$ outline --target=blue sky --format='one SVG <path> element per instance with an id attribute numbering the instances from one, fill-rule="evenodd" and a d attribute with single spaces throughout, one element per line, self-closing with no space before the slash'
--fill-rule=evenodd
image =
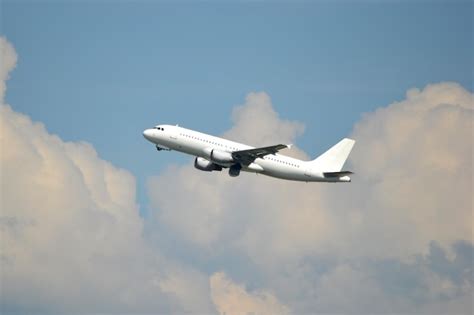
<path id="1" fill-rule="evenodd" d="M 138 178 L 140 202 L 145 202 L 143 182 L 148 174 L 153 174 L 172 161 L 189 162 L 187 158 L 174 154 L 157 155 L 141 135 L 141 130 L 158 123 L 175 123 L 215 134 L 221 133 L 230 127 L 230 117 L 233 106 L 243 103 L 246 94 L 252 91 L 265 91 L 271 96 L 275 107 L 282 118 L 301 121 L 306 125 L 306 133 L 296 141 L 309 154 L 316 155 L 342 137 L 347 136 L 362 113 L 403 98 L 407 89 L 441 81 L 455 81 L 467 88 L 472 88 L 472 2 L 449 1 L 383 2 L 278 2 L 182 3 L 141 1 L 111 3 L 107 1 L 3 1 L 2 33 L 13 43 L 19 55 L 19 64 L 11 75 L 7 100 L 15 109 L 45 123 L 49 131 L 67 140 L 83 140 L 92 143 L 103 158 L 132 171 Z"/>

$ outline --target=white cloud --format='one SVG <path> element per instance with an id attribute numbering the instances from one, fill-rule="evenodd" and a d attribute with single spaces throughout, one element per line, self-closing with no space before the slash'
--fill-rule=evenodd
<path id="1" fill-rule="evenodd" d="M 303 133 L 304 129 L 304 125 L 300 122 L 283 120 L 279 118 L 278 113 L 273 109 L 270 97 L 265 92 L 252 92 L 247 95 L 245 104 L 241 105 L 235 107 L 232 114 L 232 120 L 234 124 L 232 128 L 224 134 L 224 137 L 240 141 L 257 146 L 266 145 L 277 143 L 291 143 L 295 138 Z"/>
<path id="2" fill-rule="evenodd" d="M 474 107 L 473 95 L 456 83 L 442 83 L 428 86 L 421 91 L 416 89 L 408 91 L 406 99 L 366 115 L 355 127 L 353 137 L 359 141 L 350 159 L 357 174 L 353 185 L 345 193 L 342 188 L 332 192 L 326 189 L 326 207 L 331 208 L 332 201 L 342 195 L 347 196 L 339 201 L 334 213 L 339 225 L 344 227 L 339 242 L 341 252 L 350 252 L 357 255 L 408 257 L 425 250 L 432 239 L 447 246 L 457 240 L 470 240 L 472 236 L 472 202 L 473 156 L 474 139 L 473 135 Z"/>
<path id="3" fill-rule="evenodd" d="M 207 277 L 191 269 L 182 269 L 179 262 L 174 262 L 162 256 L 158 250 L 152 250 L 143 238 L 143 222 L 139 215 L 135 199 L 135 179 L 129 172 L 115 167 L 108 162 L 100 159 L 91 145 L 84 143 L 65 143 L 56 136 L 48 134 L 42 125 L 33 123 L 28 117 L 14 112 L 9 106 L 1 105 L 0 110 L 1 139 L 2 155 L 0 236 L 2 240 L 1 269 L 3 308 L 8 311 L 114 312 L 153 312 L 157 310 L 180 313 L 187 310 L 208 312 L 212 309 L 207 284 Z"/>
<path id="4" fill-rule="evenodd" d="M 210 283 L 212 299 L 219 313 L 229 315 L 254 314 L 289 314 L 289 309 L 278 301 L 275 296 L 265 291 L 248 292 L 244 286 L 233 283 L 223 272 L 216 272 L 210 278 Z"/>
<path id="5" fill-rule="evenodd" d="M 134 175 L 99 158 L 92 145 L 82 142 L 64 142 L 57 136 L 50 134 L 42 124 L 33 122 L 25 115 L 16 112 L 2 101 L 0 105 L 1 183 L 0 189 L 1 195 L 0 233 L 1 245 L 1 312 L 70 313 L 149 312 L 181 313 L 187 310 L 202 312 L 212 312 L 207 277 L 162 256 L 159 251 L 151 249 L 143 237 L 143 220 L 139 215 L 135 194 L 136 187 Z M 8 71 L 14 68 L 16 55 L 11 45 L 1 37 L 2 60 L 7 62 L 6 72 L 2 72 L 2 80 L 8 77 Z M 184 284 L 191 280 L 193 285 Z"/>
<path id="6" fill-rule="evenodd" d="M 11 70 L 16 66 L 17 60 L 17 55 L 13 47 L 4 37 L 0 37 L 0 100 L 3 104 L 6 88 L 6 81 Z"/>
<path id="7" fill-rule="evenodd" d="M 330 313 L 346 314 L 351 313 L 363 313 L 369 310 L 372 313 L 383 313 L 388 311 L 396 306 L 397 312 L 406 311 L 405 306 L 398 301 L 394 301 L 393 297 L 390 302 L 379 286 L 376 280 L 371 278 L 367 272 L 356 269 L 352 266 L 342 263 L 322 276 L 315 290 L 315 304 L 320 312 L 329 314 Z"/>
<path id="8" fill-rule="evenodd" d="M 238 179 L 230 178 L 224 173 L 206 173 L 193 169 L 192 165 L 170 168 L 162 174 L 149 179 L 149 190 L 158 226 L 165 226 L 181 244 L 200 251 L 210 256 L 236 254 L 248 258 L 253 270 L 266 280 L 261 285 L 276 291 L 295 312 L 342 310 L 413 312 L 437 303 L 443 294 L 424 296 L 419 302 L 416 291 L 406 290 L 400 297 L 387 289 L 381 273 L 374 279 L 370 269 L 373 260 L 382 262 L 392 259 L 398 262 L 408 262 L 427 252 L 432 241 L 442 245 L 445 250 L 452 250 L 451 244 L 459 240 L 471 240 L 472 226 L 472 151 L 473 95 L 457 84 L 442 83 L 427 86 L 424 90 L 409 90 L 406 99 L 366 115 L 356 126 L 352 135 L 358 142 L 350 159 L 350 167 L 356 172 L 353 183 L 346 185 L 308 184 L 282 181 L 243 173 Z M 303 130 L 302 124 L 280 120 L 272 107 L 269 97 L 264 93 L 249 93 L 245 104 L 238 107 L 233 113 L 234 125 L 224 136 L 256 145 L 287 141 L 292 142 Z M 434 290 L 440 283 L 449 284 L 448 278 L 430 282 L 430 273 L 413 268 L 407 268 L 419 277 L 417 284 L 427 290 Z M 364 290 L 350 290 L 343 308 L 337 308 L 338 293 L 356 285 L 359 280 L 364 282 Z M 470 281 L 466 291 L 461 291 L 458 284 L 453 284 L 455 294 L 447 299 L 456 299 L 471 293 Z M 331 262 L 319 273 L 313 268 L 321 262 Z M 170 201 L 169 195 L 180 195 L 179 201 Z M 297 156 L 306 157 L 305 153 L 295 148 Z M 251 276 L 240 272 L 243 282 Z M 238 267 L 227 265 L 232 271 Z"/>

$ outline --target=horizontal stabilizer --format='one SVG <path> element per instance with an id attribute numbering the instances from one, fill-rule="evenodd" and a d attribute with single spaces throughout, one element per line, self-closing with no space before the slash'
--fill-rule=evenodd
<path id="1" fill-rule="evenodd" d="M 339 172 L 325 172 L 323 173 L 324 177 L 329 178 L 338 178 L 350 175 L 354 173 L 350 171 L 341 171 Z"/>

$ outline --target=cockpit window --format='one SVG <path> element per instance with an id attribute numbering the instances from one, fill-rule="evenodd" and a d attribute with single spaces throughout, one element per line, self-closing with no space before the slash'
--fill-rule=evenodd
<path id="1" fill-rule="evenodd" d="M 153 128 L 159 130 L 164 131 L 164 128 L 156 126 L 156 127 Z"/>

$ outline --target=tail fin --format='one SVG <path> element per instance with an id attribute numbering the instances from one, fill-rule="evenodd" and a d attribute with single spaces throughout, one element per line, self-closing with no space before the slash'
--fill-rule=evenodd
<path id="1" fill-rule="evenodd" d="M 324 172 L 340 172 L 354 145 L 355 141 L 351 139 L 345 138 L 332 147 L 320 156 L 314 160 L 310 162 L 312 166 Z"/>

